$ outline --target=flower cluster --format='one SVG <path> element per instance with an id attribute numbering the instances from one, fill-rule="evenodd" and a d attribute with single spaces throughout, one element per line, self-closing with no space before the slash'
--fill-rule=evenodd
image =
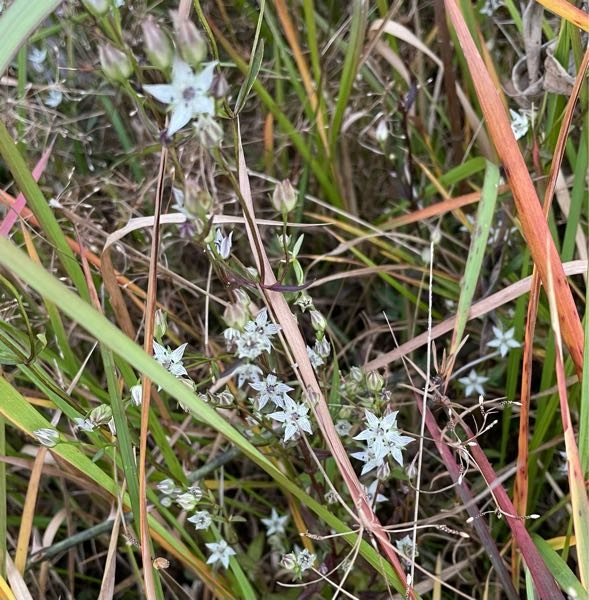
<path id="1" fill-rule="evenodd" d="M 187 512 L 195 511 L 193 515 L 186 520 L 194 524 L 196 530 L 201 530 L 208 529 L 212 522 L 212 517 L 208 510 L 194 510 L 203 497 L 203 493 L 198 485 L 193 485 L 185 490 L 176 486 L 171 479 L 165 479 L 155 486 L 162 494 L 160 501 L 163 506 L 169 507 L 174 503 Z"/>
<path id="2" fill-rule="evenodd" d="M 295 579 L 301 579 L 304 572 L 312 568 L 316 560 L 316 556 L 305 549 L 299 550 L 295 548 L 295 551 L 287 554 L 282 557 L 281 563 L 284 568 L 292 572 Z"/>
<path id="3" fill-rule="evenodd" d="M 351 456 L 365 463 L 362 469 L 362 475 L 377 468 L 384 473 L 388 468 L 386 460 L 390 455 L 399 465 L 403 465 L 402 449 L 414 439 L 403 435 L 398 430 L 396 422 L 398 411 L 391 412 L 381 418 L 365 408 L 365 416 L 368 427 L 355 436 L 354 439 L 366 441 L 366 451 L 352 453 Z"/>
<path id="4" fill-rule="evenodd" d="M 242 330 L 231 327 L 225 330 L 224 335 L 228 349 L 234 348 L 238 358 L 255 359 L 265 352 L 270 353 L 272 346 L 272 339 L 280 330 L 280 326 L 269 322 L 267 309 L 262 309 L 257 315 L 254 320 L 249 320 L 244 326 Z"/>

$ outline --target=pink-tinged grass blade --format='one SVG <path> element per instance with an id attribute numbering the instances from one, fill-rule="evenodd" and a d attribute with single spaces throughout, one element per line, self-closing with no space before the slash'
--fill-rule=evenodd
<path id="1" fill-rule="evenodd" d="M 0 225 L 0 236 L 8 236 L 26 203 L 26 198 L 22 192 L 18 194 L 18 195 L 13 206 L 8 211 L 4 219 Z M 45 151 L 31 173 L 35 181 L 38 181 L 45 169 L 54 144 L 52 142 L 49 147 Z"/>

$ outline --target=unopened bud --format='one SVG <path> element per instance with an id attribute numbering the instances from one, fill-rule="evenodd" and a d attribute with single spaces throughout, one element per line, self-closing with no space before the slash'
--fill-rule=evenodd
<path id="1" fill-rule="evenodd" d="M 206 149 L 213 148 L 217 148 L 223 140 L 223 130 L 221 125 L 215 119 L 212 115 L 202 114 L 194 123 L 194 128 L 198 143 Z"/>
<path id="2" fill-rule="evenodd" d="M 105 404 L 102 404 L 90 411 L 89 420 L 97 426 L 107 425 L 113 417 L 112 410 L 110 406 Z"/>
<path id="3" fill-rule="evenodd" d="M 371 371 L 367 376 L 366 381 L 367 389 L 373 393 L 377 393 L 381 391 L 384 386 L 384 378 L 379 373 L 375 371 Z"/>
<path id="4" fill-rule="evenodd" d="M 195 67 L 202 63 L 207 55 L 207 46 L 206 41 L 193 22 L 179 15 L 177 11 L 171 11 L 175 31 L 176 41 L 182 59 L 188 64 Z"/>
<path id="5" fill-rule="evenodd" d="M 314 330 L 319 333 L 323 334 L 327 325 L 326 319 L 319 311 L 315 310 L 311 310 L 310 313 L 311 320 L 311 324 Z"/>
<path id="6" fill-rule="evenodd" d="M 143 33 L 144 43 L 144 50 L 152 65 L 161 70 L 165 70 L 171 66 L 173 59 L 173 48 L 167 36 L 156 23 L 154 18 L 150 15 L 141 25 Z"/>
<path id="7" fill-rule="evenodd" d="M 389 136 L 388 127 L 385 118 L 381 118 L 378 123 L 375 130 L 375 135 L 376 139 L 379 144 L 383 144 Z"/>
<path id="8" fill-rule="evenodd" d="M 191 218 L 203 218 L 207 217 L 213 202 L 211 195 L 205 190 L 193 179 L 187 179 L 185 183 L 184 192 L 184 211 L 187 216 Z"/>
<path id="9" fill-rule="evenodd" d="M 127 81 L 132 72 L 132 65 L 127 55 L 110 45 L 99 46 L 99 55 L 102 69 L 107 78 L 113 81 L 120 82 Z"/>
<path id="10" fill-rule="evenodd" d="M 100 17 L 105 15 L 109 9 L 109 4 L 108 0 L 82 0 L 83 5 L 85 6 L 86 10 L 96 17 Z"/>
<path id="11" fill-rule="evenodd" d="M 216 99 L 221 99 L 225 97 L 229 88 L 229 85 L 225 77 L 222 73 L 215 73 L 213 77 L 213 81 L 208 91 L 208 94 Z"/>
<path id="12" fill-rule="evenodd" d="M 52 447 L 56 446 L 60 439 L 60 435 L 58 431 L 54 429 L 50 428 L 42 428 L 34 431 L 33 430 L 33 434 L 36 438 L 43 446 L 48 447 Z"/>
<path id="13" fill-rule="evenodd" d="M 227 305 L 223 314 L 223 319 L 228 327 L 241 330 L 248 320 L 248 314 L 245 308 L 241 303 L 238 302 Z"/>
<path id="14" fill-rule="evenodd" d="M 157 309 L 155 313 L 154 322 L 154 336 L 156 340 L 162 340 L 166 333 L 167 329 L 167 320 L 166 313 L 161 310 L 162 309 Z"/>
<path id="15" fill-rule="evenodd" d="M 287 214 L 295 208 L 297 200 L 297 194 L 289 179 L 285 179 L 277 184 L 272 195 L 272 204 L 275 209 L 283 214 Z"/>

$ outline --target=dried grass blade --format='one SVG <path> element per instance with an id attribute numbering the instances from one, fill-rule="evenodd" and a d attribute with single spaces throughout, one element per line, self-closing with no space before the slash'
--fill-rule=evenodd
<path id="1" fill-rule="evenodd" d="M 486 120 L 487 127 L 505 171 L 512 190 L 523 234 L 529 246 L 532 257 L 539 271 L 543 284 L 547 283 L 550 269 L 556 293 L 559 320 L 564 341 L 568 348 L 578 373 L 582 377 L 583 347 L 583 331 L 579 317 L 558 253 L 543 215 L 537 194 L 514 136 L 504 107 L 471 36 L 456 0 L 445 0 L 446 9 L 449 13 L 466 58 L 481 107 Z"/>
<path id="2" fill-rule="evenodd" d="M 568 468 L 568 477 L 572 508 L 573 523 L 577 545 L 577 557 L 581 583 L 589 595 L 589 501 L 583 475 L 578 447 L 575 438 L 575 433 L 571 417 L 567 395 L 567 387 L 561 336 L 556 311 L 556 301 L 554 288 L 549 280 L 546 291 L 549 303 L 551 316 L 551 322 L 556 342 L 555 365 L 562 423 L 563 429 Z"/>

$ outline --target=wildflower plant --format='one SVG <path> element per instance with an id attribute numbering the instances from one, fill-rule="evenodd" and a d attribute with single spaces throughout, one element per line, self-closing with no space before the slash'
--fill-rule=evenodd
<path id="1" fill-rule="evenodd" d="M 504 2 L 444 3 L 441 14 L 426 3 L 398 16 L 414 34 L 414 45 L 400 35 L 389 52 L 391 2 L 351 2 L 346 20 L 306 3 L 266 3 L 264 11 L 213 10 L 206 3 L 87 0 L 60 4 L 48 17 L 48 4 L 15 0 L 0 4 L 3 115 L 0 132 L 2 190 L 0 194 L 0 413 L 2 417 L 0 488 L 8 491 L 0 555 L 11 556 L 25 584 L 36 581 L 35 596 L 99 594 L 115 585 L 155 598 L 202 595 L 240 598 L 362 596 L 369 587 L 376 596 L 417 598 L 417 587 L 430 588 L 435 554 L 435 580 L 443 597 L 478 597 L 498 588 L 510 600 L 526 595 L 584 597 L 589 579 L 586 490 L 588 436 L 579 309 L 586 305 L 582 236 L 587 217 L 583 194 L 586 190 L 586 98 L 579 92 L 583 51 L 574 10 L 548 16 Z M 534 264 L 546 293 L 525 311 L 525 295 Z M 130 541 L 124 554 L 95 533 L 107 526 Z M 565 94 L 551 91 L 551 53 L 559 58 Z M 575 552 L 557 553 L 546 540 L 575 535 Z M 42 543 L 44 577 L 29 550 L 32 530 Z M 541 214 L 535 186 L 561 203 Z M 526 61 L 525 85 L 510 61 L 514 56 Z M 22 8 L 27 12 L 27 37 L 13 23 Z M 70 567 L 54 561 L 63 553 L 62 538 L 69 540 Z M 569 493 L 553 503 L 553 479 Z M 406 57 L 424 78 L 407 77 Z M 525 351 L 533 377 L 517 363 Z M 521 352 L 521 331 L 535 332 Z M 552 35 L 559 38 L 556 49 L 540 44 Z M 538 314 L 535 330 L 524 320 Z M 530 40 L 536 25 L 544 39 Z"/>

